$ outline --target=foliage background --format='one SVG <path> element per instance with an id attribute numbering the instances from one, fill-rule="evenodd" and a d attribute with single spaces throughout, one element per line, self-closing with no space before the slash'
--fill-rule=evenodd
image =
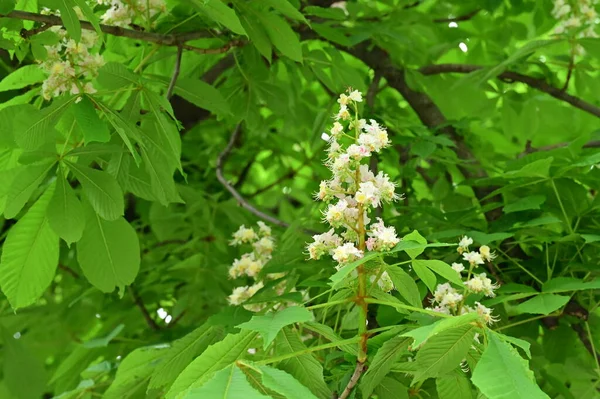
<path id="1" fill-rule="evenodd" d="M 168 12 L 158 15 L 150 34 L 145 27 L 105 28 L 100 51 L 108 62 L 94 81 L 99 92 L 89 96 L 99 117 L 80 122 L 74 96 L 66 95 L 48 102 L 39 97 L 43 76 L 34 73 L 37 26 L 64 23 L 72 36 L 78 23 L 65 21 L 66 11 L 85 1 L 3 0 L 0 5 L 0 45 L 3 49 L 0 73 L 0 165 L 3 249 L 0 282 L 6 297 L 0 303 L 3 373 L 1 398 L 161 396 L 161 389 L 145 394 L 151 371 L 114 379 L 121 360 L 138 348 L 168 343 L 187 335 L 216 314 L 226 330 L 250 318 L 247 312 L 227 306 L 227 296 L 236 284 L 227 278 L 228 267 L 239 252 L 226 243 L 240 224 L 253 225 L 258 216 L 245 209 L 250 205 L 282 222 L 276 228 L 280 241 L 269 271 L 286 271 L 291 282 L 314 296 L 325 290 L 334 265 L 304 260 L 305 230 L 322 231 L 320 209 L 311 196 L 328 173 L 322 163 L 324 144 L 320 135 L 330 125 L 337 95 L 350 86 L 366 93 L 365 113 L 387 125 L 394 146 L 371 165 L 388 172 L 406 199 L 383 210 L 383 216 L 402 236 L 416 229 L 430 241 L 453 242 L 465 234 L 497 250 L 498 257 L 488 272 L 504 285 L 493 305 L 501 319 L 493 328 L 532 344 L 530 366 L 540 387 L 552 398 L 598 398 L 600 330 L 597 290 L 599 227 L 599 81 L 600 42 L 594 38 L 579 39 L 553 35 L 552 1 L 542 0 L 428 1 L 347 1 L 347 14 L 327 1 L 167 1 Z M 66 181 L 82 199 L 86 226 L 104 223 L 118 267 L 115 275 L 102 272 L 94 277 L 89 270 L 103 270 L 99 236 L 86 227 L 82 241 L 70 246 L 47 228 L 44 205 L 68 168 L 72 172 Z M 342 390 L 353 368 L 335 363 L 336 350 L 323 353 L 329 389 Z M 371 314 L 379 326 L 399 325 L 406 316 L 374 305 Z M 240 131 L 221 169 L 229 188 L 217 179 L 218 159 L 238 126 Z M 48 239 L 40 243 L 29 228 L 13 234 L 28 218 Z M 452 262 L 453 249 L 438 249 L 425 255 Z M 40 15 L 43 6 L 61 10 L 62 20 Z M 90 133 L 109 131 L 108 140 L 93 140 Z M 171 81 L 176 81 L 170 103 L 163 101 Z M 122 137 L 132 141 L 139 154 L 128 152 Z M 101 179 L 100 193 L 85 182 Z M 66 127 L 75 117 L 78 123 L 72 135 Z M 536 307 L 520 305 L 533 295 Z M 434 386 L 423 386 L 430 395 L 439 395 Z M 573 56 L 573 46 L 581 46 L 586 52 Z M 84 167 L 103 170 L 102 178 Z M 228 189 L 240 194 L 244 208 Z M 95 6 L 95 18 L 102 13 L 102 6 Z M 151 365 L 151 353 L 140 361 Z M 82 379 L 92 384 L 76 389 Z"/>

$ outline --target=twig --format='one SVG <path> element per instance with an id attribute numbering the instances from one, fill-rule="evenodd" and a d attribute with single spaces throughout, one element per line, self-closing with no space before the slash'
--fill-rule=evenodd
<path id="1" fill-rule="evenodd" d="M 146 32 L 114 26 L 100 24 L 100 30 L 105 33 L 110 35 L 130 38 L 158 44 L 166 46 L 175 46 L 201 54 L 220 54 L 226 52 L 232 47 L 245 45 L 247 42 L 240 40 L 234 40 L 219 48 L 209 49 L 200 48 L 184 44 L 188 41 L 206 37 L 214 37 L 208 30 L 179 34 L 162 34 L 151 32 Z M 62 18 L 54 15 L 46 15 L 21 11 L 13 11 L 7 14 L 0 14 L 0 17 L 34 21 L 44 23 L 43 27 L 38 28 L 30 31 L 21 32 L 22 37 L 28 37 L 34 34 L 47 29 L 52 26 L 63 26 Z M 95 30 L 94 26 L 88 21 L 79 21 L 82 29 L 91 30 Z"/>
<path id="2" fill-rule="evenodd" d="M 478 14 L 481 10 L 482 9 L 477 9 L 465 14 L 457 17 L 443 18 L 434 19 L 433 22 L 440 23 L 458 22 L 462 21 L 466 21 L 471 19 Z"/>
<path id="3" fill-rule="evenodd" d="M 161 328 L 152 317 L 151 317 L 142 300 L 134 286 L 129 286 L 128 288 L 131 295 L 135 304 L 140 310 L 145 320 L 148 325 L 152 330 L 157 331 L 161 329 Z"/>
<path id="4" fill-rule="evenodd" d="M 346 387 L 342 393 L 339 397 L 339 399 L 347 399 L 350 394 L 353 388 L 355 387 L 366 368 L 366 364 L 361 362 L 357 362 L 355 370 Z"/>
<path id="5" fill-rule="evenodd" d="M 235 128 L 226 147 L 218 156 L 216 166 L 216 176 L 220 183 L 228 190 L 241 206 L 256 216 L 272 224 L 282 227 L 289 227 L 289 224 L 276 218 L 262 212 L 246 201 L 234 187 L 226 179 L 223 174 L 223 167 L 226 160 L 238 138 L 241 132 L 241 122 Z"/>
<path id="6" fill-rule="evenodd" d="M 20 32 L 20 36 L 25 39 L 27 39 L 32 36 L 45 31 L 49 29 L 52 25 L 46 23 L 37 28 L 29 29 L 31 30 L 22 29 Z"/>
<path id="7" fill-rule="evenodd" d="M 521 158 L 528 154 L 541 151 L 548 151 L 560 148 L 566 147 L 572 144 L 571 142 L 566 142 L 549 145 L 536 148 L 533 148 L 529 140 L 526 145 L 526 149 L 520 154 L 516 157 Z M 582 148 L 600 148 L 600 140 L 593 140 L 585 144 L 584 144 Z"/>
<path id="8" fill-rule="evenodd" d="M 237 190 L 238 190 L 243 186 L 255 161 L 255 160 L 254 156 L 244 167 L 239 175 L 237 180 L 235 184 L 232 186 Z"/>
<path id="9" fill-rule="evenodd" d="M 181 61 L 182 61 L 183 47 L 178 45 L 177 49 L 176 60 L 174 69 L 173 74 L 168 87 L 166 94 L 166 98 L 168 101 L 171 97 L 173 93 L 178 77 L 180 73 Z"/>
<path id="10" fill-rule="evenodd" d="M 565 82 L 561 90 L 565 92 L 568 88 L 574 67 L 575 55 L 576 44 L 572 43 L 571 44 L 571 49 L 567 75 Z"/>
<path id="11" fill-rule="evenodd" d="M 72 277 L 76 279 L 80 279 L 80 275 L 77 272 L 65 265 L 59 264 L 58 267 L 60 269 L 71 275 Z"/>
<path id="12" fill-rule="evenodd" d="M 540 91 L 544 92 L 557 99 L 568 103 L 576 108 L 580 109 L 597 117 L 600 117 L 600 108 L 579 98 L 569 94 L 558 88 L 549 84 L 545 80 L 510 71 L 506 71 L 498 75 L 498 78 L 512 80 L 510 81 L 520 82 Z M 482 69 L 483 66 L 463 64 L 437 64 L 423 67 L 418 70 L 425 75 L 432 75 L 444 73 L 470 73 Z"/>

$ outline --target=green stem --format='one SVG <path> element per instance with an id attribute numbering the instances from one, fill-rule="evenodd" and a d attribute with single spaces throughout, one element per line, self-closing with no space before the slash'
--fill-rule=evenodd
<path id="1" fill-rule="evenodd" d="M 383 301 L 371 298 L 366 298 L 365 301 L 367 303 L 383 305 L 389 306 L 397 308 L 404 309 L 439 317 L 448 318 L 453 317 L 453 316 L 446 314 L 426 309 L 423 309 L 403 304 Z"/>
<path id="2" fill-rule="evenodd" d="M 559 316 L 559 312 L 558 314 L 542 315 L 537 316 L 506 325 L 498 327 L 499 328 L 494 329 L 494 331 L 499 331 L 516 326 L 540 319 L 547 317 Z"/>
<path id="3" fill-rule="evenodd" d="M 321 308 L 333 306 L 340 304 L 346 303 L 350 302 L 350 299 L 345 299 L 341 300 L 338 300 L 330 302 L 327 302 L 319 304 L 306 307 L 307 310 L 311 310 Z"/>
<path id="4" fill-rule="evenodd" d="M 326 349 L 356 343 L 360 341 L 360 337 L 354 337 L 349 339 L 333 342 L 317 346 L 312 347 L 296 352 L 286 354 L 256 362 L 254 362 L 254 365 L 264 365 L 274 363 L 306 354 Z"/>
<path id="5" fill-rule="evenodd" d="M 496 249 L 508 259 L 512 261 L 516 265 L 525 272 L 537 282 L 541 285 L 543 285 L 543 282 L 537 277 L 518 262 L 508 255 L 503 251 L 499 248 Z"/>
<path id="6" fill-rule="evenodd" d="M 568 216 L 564 207 L 558 191 L 553 178 L 550 181 L 556 197 L 564 217 L 567 228 L 570 234 L 574 234 L 574 231 L 569 221 L 569 220 Z"/>
<path id="7" fill-rule="evenodd" d="M 594 358 L 596 365 L 596 373 L 600 375 L 600 363 L 595 347 L 593 338 L 589 324 L 587 320 L 586 319 L 585 324 L 588 336 L 592 350 L 592 355 Z"/>

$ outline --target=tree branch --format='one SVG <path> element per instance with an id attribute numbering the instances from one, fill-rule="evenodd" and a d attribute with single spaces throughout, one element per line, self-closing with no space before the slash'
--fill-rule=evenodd
<path id="1" fill-rule="evenodd" d="M 183 50 L 182 46 L 178 46 L 177 49 L 176 60 L 173 74 L 166 93 L 166 98 L 168 101 L 171 97 L 177 81 L 178 77 L 180 73 L 180 69 L 181 65 Z"/>
<path id="2" fill-rule="evenodd" d="M 153 330 L 156 331 L 160 330 L 161 328 L 156 322 L 150 315 L 137 291 L 133 285 L 128 287 L 133 300 L 135 304 L 140 310 L 149 327 Z"/>
<path id="3" fill-rule="evenodd" d="M 145 32 L 114 26 L 100 24 L 101 31 L 109 35 L 125 37 L 168 46 L 179 46 L 188 41 L 202 38 L 213 37 L 213 35 L 207 30 L 177 34 L 162 34 L 151 32 Z M 0 17 L 32 21 L 43 23 L 44 30 L 52 26 L 63 26 L 62 18 L 52 15 L 46 15 L 15 10 L 7 14 L 0 14 Z M 96 30 L 89 21 L 80 21 L 81 29 L 92 30 Z M 40 27 L 30 31 L 22 32 L 21 36 L 27 37 L 39 32 Z M 190 51 L 197 48 L 189 46 Z"/>
<path id="4" fill-rule="evenodd" d="M 457 22 L 466 21 L 471 19 L 478 14 L 481 10 L 482 9 L 477 9 L 465 14 L 457 17 L 443 18 L 434 19 L 433 22 L 440 23 L 444 23 Z"/>
<path id="5" fill-rule="evenodd" d="M 364 371 L 366 371 L 366 364 L 362 362 L 357 362 L 355 370 L 346 387 L 342 393 L 339 397 L 339 399 L 347 399 L 350 394 L 353 388 L 355 387 Z"/>
<path id="6" fill-rule="evenodd" d="M 272 224 L 282 227 L 289 227 L 289 224 L 265 213 L 257 209 L 243 198 L 240 194 L 226 179 L 223 174 L 223 170 L 224 164 L 240 135 L 241 131 L 241 122 L 235 128 L 226 147 L 218 156 L 216 166 L 216 176 L 219 181 L 232 195 L 238 202 L 243 207 L 256 216 Z"/>
<path id="7" fill-rule="evenodd" d="M 557 99 L 566 102 L 575 107 L 600 118 L 600 107 L 594 105 L 567 93 L 560 88 L 555 87 L 549 84 L 545 80 L 510 71 L 506 71 L 496 76 L 499 78 L 523 83 L 537 90 L 544 92 Z M 437 64 L 423 67 L 418 70 L 425 75 L 432 75 L 446 73 L 470 73 L 485 68 L 477 65 L 459 64 Z"/>

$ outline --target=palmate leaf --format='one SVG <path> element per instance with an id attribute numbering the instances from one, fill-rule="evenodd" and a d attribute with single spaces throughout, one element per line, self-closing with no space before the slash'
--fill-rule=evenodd
<path id="1" fill-rule="evenodd" d="M 323 367 L 312 354 L 308 353 L 284 360 L 278 363 L 277 368 L 287 372 L 297 379 L 301 383 L 306 386 L 320 399 L 327 399 L 331 398 L 331 393 L 323 379 Z M 306 346 L 303 344 L 298 335 L 293 329 L 286 327 L 278 334 L 276 342 L 276 352 L 279 354 L 285 354 L 298 352 L 306 349 Z"/>
<path id="2" fill-rule="evenodd" d="M 233 32 L 243 36 L 245 32 L 234 10 L 228 7 L 226 4 L 219 0 L 199 1 L 201 0 L 192 0 L 192 4 L 200 11 L 206 14 L 209 18 L 218 23 L 221 24 Z"/>
<path id="3" fill-rule="evenodd" d="M 265 30 L 258 17 L 259 11 L 249 4 L 244 1 L 237 0 L 235 3 L 240 12 L 240 21 L 252 43 L 261 54 L 270 62 L 272 57 L 272 47 L 271 42 Z"/>
<path id="4" fill-rule="evenodd" d="M 387 266 L 386 270 L 400 295 L 412 306 L 422 308 L 421 296 L 417 285 L 412 277 L 398 266 Z"/>
<path id="5" fill-rule="evenodd" d="M 324 324 L 313 322 L 307 322 L 302 324 L 303 329 L 307 330 L 312 331 L 322 336 L 326 339 L 332 342 L 342 341 L 343 339 L 337 334 L 336 334 L 332 328 Z M 344 351 L 352 355 L 357 356 L 358 352 L 356 345 L 342 345 L 338 347 Z"/>
<path id="6" fill-rule="evenodd" d="M 179 78 L 174 89 L 174 93 L 195 105 L 201 108 L 221 115 L 230 114 L 231 112 L 229 104 L 225 98 L 217 88 L 201 80 L 189 78 Z"/>
<path id="7" fill-rule="evenodd" d="M 115 220 L 124 214 L 124 203 L 122 190 L 115 179 L 109 174 L 105 172 L 93 169 L 74 163 L 65 161 L 65 163 L 73 173 L 82 186 L 84 193 L 95 211 L 105 220 Z"/>
<path id="8" fill-rule="evenodd" d="M 162 360 L 165 350 L 150 347 L 137 349 L 127 355 L 118 367 L 115 379 L 103 395 L 104 399 L 124 399 L 142 397 L 148 382 L 152 373 L 156 367 Z"/>
<path id="9" fill-rule="evenodd" d="M 213 326 L 208 324 L 204 324 L 192 332 L 174 342 L 163 357 L 163 360 L 153 373 L 149 384 L 148 389 L 158 389 L 162 387 L 170 385 L 192 360 L 199 355 L 210 345 L 222 337 L 223 331 L 219 326 Z"/>
<path id="10" fill-rule="evenodd" d="M 528 362 L 521 358 L 516 351 L 509 344 L 504 342 L 492 332 L 488 332 L 488 344 L 472 375 L 472 381 L 487 398 L 492 399 L 548 399 L 549 397 L 538 387 L 533 378 L 533 374 L 528 368 Z"/>
<path id="11" fill-rule="evenodd" d="M 415 374 L 415 380 L 420 381 L 431 377 L 435 377 L 448 372 L 458 367 L 473 343 L 473 339 L 478 328 L 472 325 L 465 325 L 457 328 L 445 331 L 428 339 L 426 343 L 417 353 L 416 360 L 417 370 Z"/>
<path id="12" fill-rule="evenodd" d="M 87 96 L 82 96 L 80 101 L 73 106 L 73 110 L 76 122 L 83 133 L 83 136 L 86 144 L 92 142 L 98 142 L 105 143 L 110 140 L 110 133 L 107 126 L 99 117 L 92 103 Z"/>
<path id="13" fill-rule="evenodd" d="M 51 283 L 58 263 L 59 251 L 59 238 L 50 227 L 46 216 L 48 205 L 53 194 L 53 187 L 50 187 L 37 201 L 9 232 L 3 246 L 0 264 L 0 285 L 3 292 L 7 297 L 12 307 L 16 309 L 30 305 L 37 300 Z"/>
<path id="14" fill-rule="evenodd" d="M 375 355 L 367 371 L 360 380 L 360 387 L 363 399 L 369 398 L 374 389 L 380 384 L 389 372 L 394 364 L 399 360 L 401 355 L 407 350 L 410 342 L 409 338 L 399 336 L 390 339 L 382 345 Z"/>
<path id="15" fill-rule="evenodd" d="M 411 345 L 413 349 L 418 347 L 429 338 L 450 329 L 459 327 L 473 322 L 481 318 L 477 313 L 473 312 L 458 316 L 441 319 L 431 324 L 411 330 L 403 334 L 403 336 L 413 338 L 414 340 Z"/>
<path id="16" fill-rule="evenodd" d="M 516 308 L 517 312 L 524 313 L 547 315 L 561 308 L 569 301 L 570 297 L 552 294 L 540 294 L 533 298 L 519 304 Z"/>
<path id="17" fill-rule="evenodd" d="M 88 281 L 97 288 L 104 292 L 113 292 L 116 286 L 121 289 L 132 283 L 138 272 L 140 264 L 140 254 L 138 237 L 134 229 L 123 217 L 109 222 L 101 218 L 87 203 L 84 207 L 85 221 L 85 226 L 82 237 L 77 244 L 77 259 Z"/>
<path id="18" fill-rule="evenodd" d="M 199 388 L 192 389 L 183 399 L 237 399 L 241 398 L 248 399 L 271 399 L 271 397 L 262 394 L 253 388 L 242 371 L 235 365 L 231 365 L 216 373 L 212 378 Z"/>
<path id="19" fill-rule="evenodd" d="M 302 62 L 303 58 L 302 49 L 300 42 L 296 34 L 285 20 L 274 13 L 264 12 L 259 17 L 272 43 L 282 54 L 291 59 L 298 62 Z"/>
<path id="20" fill-rule="evenodd" d="M 43 397 L 45 390 L 47 377 L 43 359 L 31 348 L 26 346 L 24 340 L 15 338 L 2 327 L 3 351 L 2 349 L 3 361 L 3 377 L 8 389 L 12 395 L 8 396 L 10 398 L 21 399 L 34 399 Z"/>
<path id="21" fill-rule="evenodd" d="M 60 12 L 61 18 L 63 23 L 72 39 L 78 42 L 81 40 L 81 25 L 78 17 L 74 9 L 76 5 L 74 0 L 56 0 L 57 5 Z"/>
<path id="22" fill-rule="evenodd" d="M 378 399 L 409 399 L 408 388 L 404 385 L 398 381 L 390 377 L 386 377 L 375 387 L 374 392 L 377 395 Z"/>
<path id="23" fill-rule="evenodd" d="M 286 326 L 294 323 L 312 321 L 314 317 L 312 313 L 304 308 L 295 306 L 286 308 L 278 312 L 269 313 L 262 316 L 253 316 L 251 320 L 236 326 L 240 328 L 259 332 L 263 340 L 263 346 L 265 350 L 275 338 L 281 329 Z"/>
<path id="24" fill-rule="evenodd" d="M 0 92 L 23 88 L 41 82 L 46 79 L 46 75 L 42 69 L 37 65 L 27 65 L 17 69 L 11 73 L 0 81 Z"/>
<path id="25" fill-rule="evenodd" d="M 205 382 L 212 378 L 216 372 L 220 370 L 246 355 L 248 350 L 258 334 L 252 331 L 243 331 L 237 334 L 229 334 L 221 341 L 210 346 L 181 372 L 167 393 L 166 398 L 171 399 L 183 397 L 185 393 L 191 389 L 202 386 Z"/>

